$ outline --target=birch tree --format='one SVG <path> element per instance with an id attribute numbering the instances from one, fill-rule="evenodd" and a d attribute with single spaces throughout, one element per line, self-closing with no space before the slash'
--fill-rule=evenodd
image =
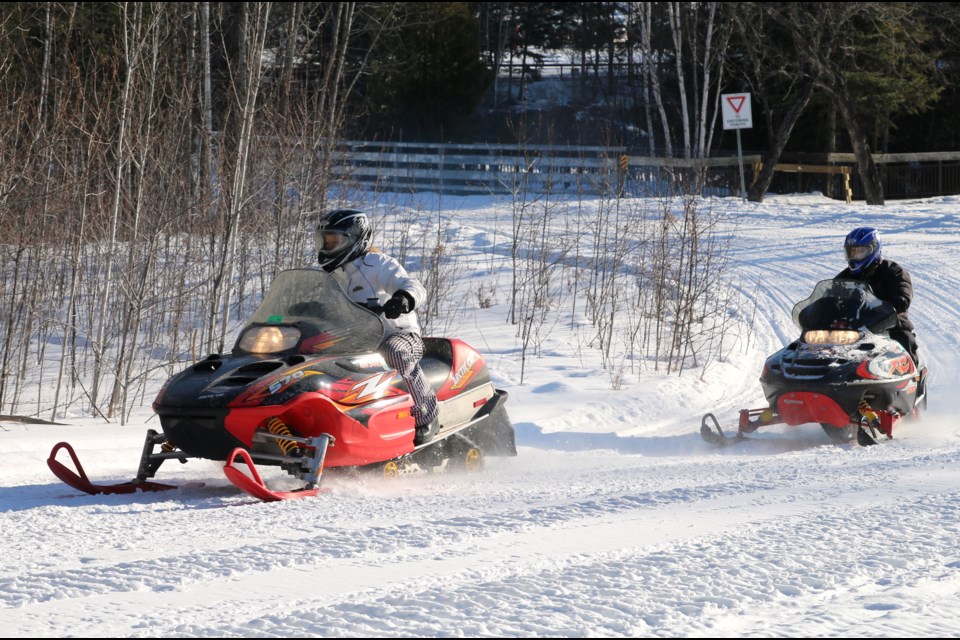
<path id="1" fill-rule="evenodd" d="M 230 69 L 234 91 L 232 97 L 233 106 L 239 115 L 240 125 L 233 163 L 233 171 L 228 191 L 226 236 L 222 241 L 213 282 L 213 301 L 209 325 L 208 347 L 217 352 L 224 350 L 230 312 L 232 290 L 230 286 L 236 266 L 238 237 L 246 196 L 246 180 L 249 169 L 250 151 L 255 133 L 257 98 L 263 71 L 262 64 L 262 54 L 267 33 L 271 3 L 258 2 L 243 4 L 242 43 L 239 59 L 234 61 Z"/>
<path id="2" fill-rule="evenodd" d="M 142 51 L 140 40 L 142 24 L 142 3 L 122 3 L 121 8 L 121 39 L 125 69 L 115 147 L 115 165 L 112 212 L 108 237 L 104 246 L 103 257 L 106 266 L 103 290 L 100 300 L 99 323 L 94 344 L 95 362 L 91 395 L 91 402 L 95 407 L 98 403 L 101 380 L 107 364 L 107 330 L 112 313 L 109 312 L 114 284 L 114 262 L 118 254 L 117 232 L 121 214 L 121 196 L 128 159 L 125 143 L 126 132 L 131 111 L 131 89 Z"/>

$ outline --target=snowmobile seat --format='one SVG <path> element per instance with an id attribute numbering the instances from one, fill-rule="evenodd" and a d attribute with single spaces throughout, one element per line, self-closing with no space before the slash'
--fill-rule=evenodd
<path id="1" fill-rule="evenodd" d="M 453 361 L 453 348 L 449 339 L 442 338 L 424 337 L 424 354 L 420 362 L 421 367 L 428 381 L 435 390 L 439 389 L 449 376 Z"/>

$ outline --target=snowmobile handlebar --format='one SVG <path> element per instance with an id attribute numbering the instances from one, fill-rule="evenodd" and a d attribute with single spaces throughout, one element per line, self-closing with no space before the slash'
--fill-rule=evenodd
<path id="1" fill-rule="evenodd" d="M 361 307 L 366 309 L 378 315 L 382 315 L 384 311 L 384 307 L 380 305 L 377 298 L 368 298 L 366 302 L 357 302 L 356 304 Z"/>

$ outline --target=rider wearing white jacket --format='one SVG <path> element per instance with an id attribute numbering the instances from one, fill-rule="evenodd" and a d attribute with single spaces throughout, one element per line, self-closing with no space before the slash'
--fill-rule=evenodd
<path id="1" fill-rule="evenodd" d="M 416 424 L 414 444 L 419 445 L 429 441 L 439 429 L 436 394 L 419 365 L 424 349 L 419 322 L 414 309 L 422 304 L 426 297 L 426 290 L 418 280 L 410 276 L 397 260 L 372 249 L 372 231 L 366 215 L 358 210 L 338 209 L 326 213 L 317 227 L 317 249 L 320 266 L 335 276 L 343 289 L 354 302 L 382 309 L 385 331 L 380 350 L 387 364 L 397 370 L 405 382 L 414 402 L 412 411 Z"/>
<path id="2" fill-rule="evenodd" d="M 384 306 L 398 290 L 407 294 L 411 310 L 394 318 L 384 315 L 385 338 L 398 333 L 410 333 L 421 334 L 421 329 L 415 309 L 425 301 L 427 291 L 419 281 L 411 277 L 397 260 L 378 251 L 373 250 L 344 264 L 334 274 L 341 286 L 355 302 L 366 303 L 370 306 Z"/>

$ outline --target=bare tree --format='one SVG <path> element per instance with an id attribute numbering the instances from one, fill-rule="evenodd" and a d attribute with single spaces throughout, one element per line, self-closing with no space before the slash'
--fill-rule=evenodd
<path id="1" fill-rule="evenodd" d="M 231 285 L 236 264 L 237 246 L 241 220 L 247 195 L 245 190 L 250 158 L 250 150 L 255 132 L 255 119 L 260 83 L 263 73 L 262 54 L 269 24 L 270 3 L 248 3 L 243 6 L 242 46 L 240 57 L 231 71 L 234 91 L 233 105 L 239 115 L 240 125 L 233 165 L 233 172 L 228 191 L 226 236 L 222 240 L 214 276 L 213 297 L 207 342 L 209 348 L 219 352 L 223 352 L 229 317 L 232 292 Z M 216 320 L 219 315 L 219 327 Z"/>
<path id="2" fill-rule="evenodd" d="M 659 62 L 659 56 L 652 46 L 652 33 L 654 28 L 651 2 L 633 3 L 640 5 L 638 13 L 639 19 L 637 23 L 640 31 L 640 36 L 639 40 L 643 66 L 645 70 L 645 77 L 652 92 L 654 101 L 660 118 L 661 129 L 664 141 L 664 151 L 667 157 L 674 157 L 673 141 L 661 88 L 658 68 Z M 648 121 L 652 129 L 652 119 L 648 116 Z M 655 139 L 650 131 L 650 140 Z M 652 147 L 650 155 L 654 155 Z"/>
<path id="3" fill-rule="evenodd" d="M 755 61 L 748 67 L 750 80 L 758 87 L 778 86 L 786 99 L 768 152 L 764 160 L 764 169 L 750 194 L 751 200 L 761 200 L 772 179 L 773 168 L 795 124 L 817 89 L 830 96 L 842 116 L 855 157 L 867 204 L 883 205 L 882 185 L 863 122 L 870 95 L 883 95 L 888 103 L 885 107 L 886 117 L 899 110 L 920 110 L 937 95 L 931 81 L 933 65 L 924 50 L 929 37 L 922 18 L 921 8 L 909 3 L 852 2 L 847 3 L 806 2 L 802 3 L 742 3 L 738 23 L 744 52 Z M 890 85 L 913 88 L 890 92 Z"/>

